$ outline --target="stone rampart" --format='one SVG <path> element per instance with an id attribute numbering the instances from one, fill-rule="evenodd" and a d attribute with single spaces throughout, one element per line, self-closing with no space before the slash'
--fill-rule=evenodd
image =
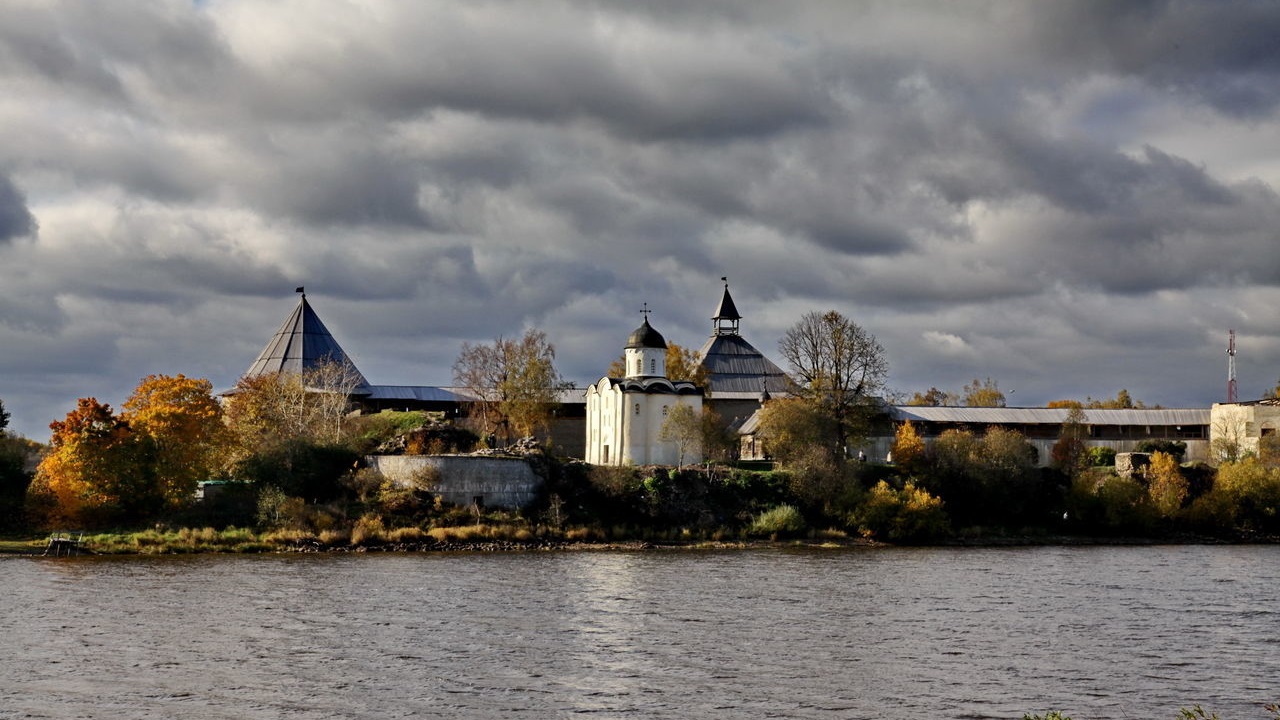
<path id="1" fill-rule="evenodd" d="M 479 504 L 484 507 L 519 508 L 528 506 L 538 497 L 544 482 L 527 461 L 519 458 L 459 455 L 372 455 L 365 457 L 368 465 L 396 484 L 403 486 L 413 486 L 423 470 L 429 468 L 433 469 L 439 480 L 429 489 L 446 502 L 458 505 Z"/>

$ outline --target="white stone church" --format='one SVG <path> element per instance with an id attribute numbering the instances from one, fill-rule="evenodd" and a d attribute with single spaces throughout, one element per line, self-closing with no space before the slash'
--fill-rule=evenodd
<path id="1" fill-rule="evenodd" d="M 675 465 L 679 461 L 677 442 L 661 440 L 663 424 L 673 409 L 682 405 L 691 408 L 696 415 L 701 415 L 704 392 L 689 381 L 673 381 L 667 378 L 665 364 L 667 345 L 664 337 L 649 324 L 646 311 L 645 321 L 629 337 L 624 353 L 625 378 L 603 377 L 586 391 L 586 462 L 599 465 Z"/>

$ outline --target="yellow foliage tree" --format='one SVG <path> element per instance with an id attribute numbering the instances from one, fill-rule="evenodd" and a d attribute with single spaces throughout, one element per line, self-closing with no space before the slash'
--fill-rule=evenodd
<path id="1" fill-rule="evenodd" d="M 668 343 L 664 358 L 666 377 L 674 381 L 688 381 L 701 388 L 706 388 L 709 381 L 707 368 L 700 363 L 697 351 L 682 346 L 676 343 Z M 612 362 L 606 373 L 607 377 L 621 378 L 626 376 L 625 356 L 620 356 Z"/>
<path id="2" fill-rule="evenodd" d="M 1153 506 L 1161 517 L 1168 518 L 1174 516 L 1181 508 L 1188 494 L 1189 488 L 1188 481 L 1182 474 L 1177 461 L 1172 455 L 1159 451 L 1152 453 L 1147 471 L 1149 497 Z"/>
<path id="3" fill-rule="evenodd" d="M 925 444 L 912 423 L 908 420 L 900 424 L 896 429 L 895 438 L 891 451 L 894 462 L 903 467 L 909 469 L 922 460 L 925 454 Z"/>
<path id="4" fill-rule="evenodd" d="M 212 395 L 212 385 L 208 380 L 188 378 L 181 374 L 174 377 L 163 375 L 151 375 L 143 379 L 123 406 L 122 418 L 134 432 L 149 438 L 154 445 L 155 475 L 167 505 L 181 506 L 193 498 L 198 483 L 213 476 L 227 436 L 220 406 Z"/>

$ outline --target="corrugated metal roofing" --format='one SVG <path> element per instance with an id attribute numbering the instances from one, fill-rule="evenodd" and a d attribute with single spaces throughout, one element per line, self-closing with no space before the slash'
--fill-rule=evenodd
<path id="1" fill-rule="evenodd" d="M 320 320 L 303 294 L 294 310 L 277 331 L 245 374 L 249 377 L 265 374 L 288 372 L 298 373 L 312 369 L 325 360 L 342 363 L 348 363 L 359 376 L 359 384 L 362 388 L 368 385 L 367 381 Z"/>
<path id="2" fill-rule="evenodd" d="M 889 406 L 888 413 L 895 420 L 910 420 L 914 422 L 931 422 L 982 425 L 1016 425 L 1061 424 L 1070 410 L 1063 408 L 990 408 L 911 406 Z M 1085 409 L 1086 425 L 1104 426 L 1193 426 L 1210 424 L 1210 409 L 1183 408 L 1174 409 Z M 757 411 L 738 428 L 741 435 L 758 432 L 761 413 Z"/>
<path id="3" fill-rule="evenodd" d="M 451 388 L 431 386 L 405 386 L 375 385 L 369 387 L 370 393 L 368 397 L 371 400 L 413 400 L 427 402 L 469 402 L 475 398 L 470 394 L 464 394 Z"/>
<path id="4" fill-rule="evenodd" d="M 906 420 L 930 422 L 1015 425 L 1048 424 L 1062 424 L 1066 419 L 1069 408 L 990 408 L 967 407 L 893 406 L 890 413 L 895 420 Z M 1087 425 L 1148 425 L 1169 426 L 1210 424 L 1210 409 L 1084 409 Z"/>
<path id="5" fill-rule="evenodd" d="M 368 400 L 413 400 L 425 402 L 451 402 L 464 403 L 478 401 L 478 397 L 469 389 L 456 387 L 432 386 L 374 385 L 369 387 Z M 585 404 L 585 389 L 575 387 L 561 390 L 558 394 L 558 401 L 562 404 Z"/>

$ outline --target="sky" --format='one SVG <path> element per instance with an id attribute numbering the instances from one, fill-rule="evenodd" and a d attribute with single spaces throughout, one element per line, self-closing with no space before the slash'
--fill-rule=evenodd
<path id="1" fill-rule="evenodd" d="M 119 405 L 149 373 L 206 377 L 220 390 L 235 384 L 295 305 L 297 285 L 372 384 L 448 385 L 460 346 L 542 329 L 556 348 L 559 371 L 583 387 L 603 374 L 647 308 L 668 342 L 700 348 L 728 276 L 746 339 L 778 362 L 777 339 L 808 311 L 838 310 L 876 336 L 889 359 L 889 391 L 957 390 L 975 378 L 993 378 L 1014 407 L 1113 395 L 1122 387 L 1147 404 L 1199 408 L 1226 399 L 1228 330 L 1236 330 L 1240 398 L 1258 398 L 1280 380 L 1280 8 L 1273 2 L 825 2 L 357 1 L 244 0 L 79 2 L 0 0 L 0 395 L 15 431 L 42 442 L 81 396 Z"/>

